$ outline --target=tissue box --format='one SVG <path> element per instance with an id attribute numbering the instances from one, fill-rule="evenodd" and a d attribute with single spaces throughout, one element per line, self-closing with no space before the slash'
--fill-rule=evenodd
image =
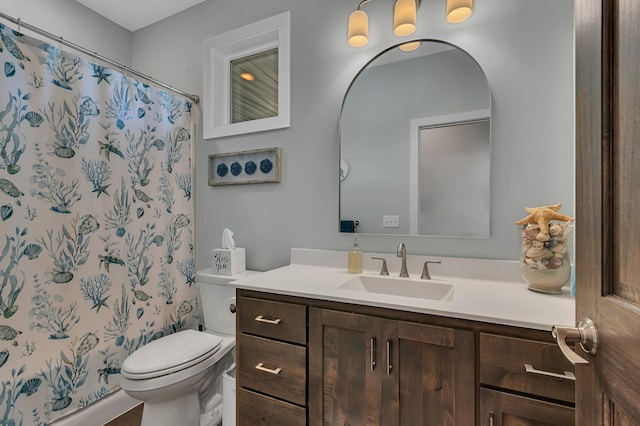
<path id="1" fill-rule="evenodd" d="M 235 249 L 212 249 L 212 264 L 211 273 L 217 275 L 233 275 L 246 271 L 245 260 L 245 248 L 236 247 Z"/>

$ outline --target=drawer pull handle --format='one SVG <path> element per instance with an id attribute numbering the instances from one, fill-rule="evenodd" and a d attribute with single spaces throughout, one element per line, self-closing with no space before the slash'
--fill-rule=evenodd
<path id="1" fill-rule="evenodd" d="M 370 371 L 374 371 L 376 365 L 375 354 L 375 348 L 376 342 L 375 337 L 371 337 L 370 342 Z"/>
<path id="2" fill-rule="evenodd" d="M 575 375 L 572 372 L 566 371 L 562 374 L 555 373 L 542 370 L 535 369 L 531 364 L 525 364 L 525 372 L 529 373 L 547 376 L 551 377 L 564 379 L 576 381 Z"/>
<path id="3" fill-rule="evenodd" d="M 272 319 L 270 319 L 266 318 L 261 315 L 255 317 L 255 321 L 266 323 L 270 324 L 277 325 L 283 321 L 280 318 Z"/>
<path id="4" fill-rule="evenodd" d="M 282 368 L 279 367 L 274 369 L 270 369 L 263 366 L 265 365 L 261 362 L 262 363 L 258 363 L 255 367 L 257 370 L 277 375 L 282 371 Z"/>
<path id="5" fill-rule="evenodd" d="M 387 375 L 390 375 L 393 367 L 392 368 L 391 359 L 391 341 L 387 339 L 386 346 L 387 368 Z"/>

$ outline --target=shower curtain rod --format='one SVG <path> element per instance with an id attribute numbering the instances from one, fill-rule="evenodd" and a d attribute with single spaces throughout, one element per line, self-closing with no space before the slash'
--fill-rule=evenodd
<path id="1" fill-rule="evenodd" d="M 195 104 L 199 104 L 199 96 L 187 93 L 159 81 L 142 73 L 110 59 L 100 55 L 74 43 L 68 41 L 61 37 L 48 32 L 40 28 L 27 23 L 18 18 L 13 17 L 0 11 L 0 16 L 18 26 L 18 32 L 22 27 L 72 48 L 93 58 L 112 65 L 124 71 L 142 78 L 154 84 L 188 98 Z"/>

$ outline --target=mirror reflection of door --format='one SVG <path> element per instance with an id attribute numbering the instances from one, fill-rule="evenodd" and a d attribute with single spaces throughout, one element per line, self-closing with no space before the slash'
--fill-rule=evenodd
<path id="1" fill-rule="evenodd" d="M 474 238 L 489 238 L 489 227 L 490 155 L 490 124 L 488 119 L 483 120 L 430 126 L 421 128 L 419 132 L 418 160 L 418 234 L 432 236 L 458 236 Z M 469 206 L 473 206 L 473 214 L 468 214 Z"/>
<path id="2" fill-rule="evenodd" d="M 232 80 L 231 89 L 231 123 L 236 123 L 278 116 L 278 49 L 276 48 L 234 60 L 230 62 Z"/>
<path id="3" fill-rule="evenodd" d="M 340 121 L 340 155 L 350 162 L 349 178 L 340 182 L 340 220 L 359 220 L 358 232 L 370 234 L 399 235 L 442 235 L 454 237 L 488 238 L 489 234 L 489 190 L 461 193 L 465 186 L 459 185 L 454 191 L 450 191 L 447 184 L 468 173 L 466 169 L 472 166 L 458 163 L 448 169 L 438 168 L 435 173 L 439 179 L 430 179 L 431 189 L 442 196 L 436 203 L 429 202 L 429 210 L 422 213 L 415 190 L 418 186 L 417 161 L 417 150 L 413 151 L 413 139 L 417 137 L 417 128 L 435 124 L 475 121 L 481 118 L 486 120 L 486 129 L 490 128 L 491 96 L 487 80 L 480 66 L 468 53 L 447 43 L 431 40 L 423 40 L 419 48 L 412 52 L 402 52 L 396 47 L 381 53 L 362 69 L 354 79 L 345 96 Z M 440 150 L 434 164 L 443 164 L 468 153 L 450 151 L 454 148 L 464 149 L 463 144 L 448 144 L 448 149 Z M 487 217 L 483 218 L 484 228 L 480 229 L 475 209 L 464 209 L 459 206 L 475 205 L 469 199 L 483 195 L 479 209 L 486 209 Z M 484 164 L 473 166 L 487 170 L 487 186 L 490 157 L 490 131 L 487 135 L 485 155 L 473 155 L 474 160 L 482 160 Z M 454 194 L 458 199 L 457 204 L 445 202 L 444 198 Z M 447 214 L 432 209 L 449 206 Z M 418 217 L 422 217 L 422 230 L 418 231 Z M 389 216 L 397 217 L 395 221 L 384 221 Z M 436 183 L 445 183 L 436 189 L 432 186 Z M 459 215 L 455 221 L 450 220 L 454 213 Z M 471 229 L 466 225 L 475 223 Z"/>

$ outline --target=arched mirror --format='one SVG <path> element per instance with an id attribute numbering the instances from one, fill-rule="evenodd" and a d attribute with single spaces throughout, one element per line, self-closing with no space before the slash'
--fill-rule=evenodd
<path id="1" fill-rule="evenodd" d="M 340 121 L 340 230 L 348 233 L 350 221 L 358 221 L 354 231 L 360 233 L 482 238 L 489 238 L 491 135 L 491 95 L 484 72 L 470 55 L 453 45 L 435 40 L 421 40 L 418 49 L 410 52 L 401 51 L 398 45 L 385 50 L 368 63 L 355 77 L 344 98 Z"/>

